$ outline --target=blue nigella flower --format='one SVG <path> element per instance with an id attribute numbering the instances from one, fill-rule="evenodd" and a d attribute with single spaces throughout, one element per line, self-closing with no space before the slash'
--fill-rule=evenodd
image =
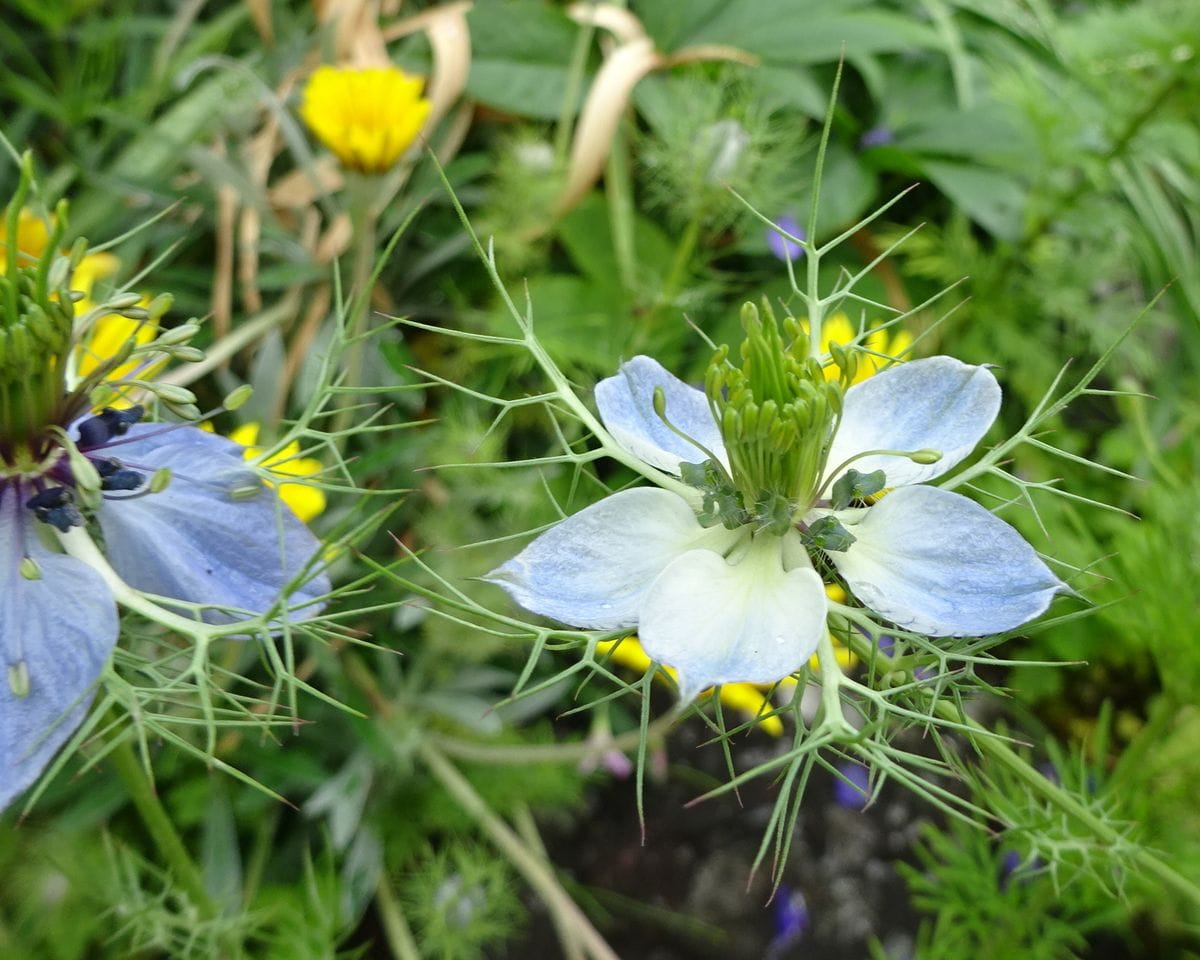
<path id="1" fill-rule="evenodd" d="M 130 587 L 160 597 L 213 606 L 204 613 L 204 621 L 221 624 L 263 614 L 284 603 L 310 615 L 331 586 L 323 574 L 314 575 L 283 598 L 287 585 L 300 578 L 320 546 L 316 537 L 244 463 L 240 445 L 192 427 L 139 423 L 141 409 L 107 409 L 72 426 L 78 452 L 100 476 L 100 499 L 92 514 L 104 540 L 104 552 L 111 567 Z M 31 784 L 84 718 L 95 685 L 115 645 L 118 633 L 117 605 L 103 575 L 84 562 L 58 550 L 53 529 L 65 532 L 86 522 L 74 467 L 47 442 L 40 450 L 48 466 L 41 474 L 0 472 L 0 647 L 8 677 L 0 686 L 0 810 Z M 151 478 L 164 467 L 171 472 L 166 488 L 151 490 Z M 9 446 L 0 435 L 0 468 Z"/>
<path id="2" fill-rule="evenodd" d="M 766 240 L 771 251 L 779 260 L 796 262 L 804 255 L 803 246 L 784 236 L 785 233 L 802 240 L 807 240 L 806 231 L 802 228 L 793 216 L 786 214 L 778 218 L 776 225 L 777 229 L 769 228 L 766 232 Z"/>
<path id="3" fill-rule="evenodd" d="M 185 324 L 160 342 L 138 335 L 141 325 L 153 331 L 171 301 L 163 295 L 144 308 L 118 299 L 98 305 L 75 322 L 80 292 L 71 289 L 72 274 L 84 254 L 77 243 L 69 257 L 61 254 L 66 205 L 59 206 L 43 251 L 25 251 L 10 241 L 0 252 L 0 596 L 0 810 L 28 787 L 81 723 L 118 636 L 117 596 L 126 601 L 137 590 L 168 610 L 173 600 L 200 607 L 205 623 L 235 623 L 254 617 L 284 615 L 286 606 L 310 616 L 330 588 L 326 575 L 308 568 L 321 544 L 244 462 L 240 445 L 190 426 L 141 423 L 142 407 L 92 409 L 92 392 L 125 369 L 142 385 L 144 372 L 180 347 Z M 95 356 L 84 374 L 70 373 L 90 345 L 89 331 L 96 318 L 115 312 L 136 321 L 131 336 L 110 355 Z M 15 238 L 21 205 L 33 179 L 27 161 L 4 227 Z M 166 402 L 191 407 L 188 391 L 147 386 Z"/>
<path id="4" fill-rule="evenodd" d="M 705 392 L 689 387 L 650 357 L 636 356 L 594 389 L 599 416 L 614 443 L 662 474 L 683 478 L 701 494 L 691 500 L 675 487 L 633 487 L 619 491 L 552 526 L 485 579 L 502 586 L 524 609 L 574 626 L 604 630 L 634 628 L 648 657 L 677 670 L 681 700 L 691 701 L 707 686 L 739 682 L 771 684 L 803 667 L 827 630 L 828 600 L 816 565 L 832 564 L 855 599 L 881 619 L 929 636 L 980 636 L 1017 627 L 1045 611 L 1056 594 L 1067 589 L 1015 530 L 984 508 L 958 494 L 927 484 L 966 459 L 1000 411 L 1000 387 L 989 369 L 942 356 L 895 365 L 849 388 L 832 403 L 805 406 L 805 396 L 829 389 L 819 362 L 810 358 L 805 379 L 773 411 L 805 411 L 825 421 L 791 417 L 787 448 L 767 429 L 739 434 L 741 410 L 768 398 L 735 379 L 743 374 L 721 351 L 710 365 Z M 757 372 L 781 356 L 752 306 L 746 325 Z M 876 502 L 857 506 L 851 492 L 836 493 L 875 471 L 891 492 Z"/>

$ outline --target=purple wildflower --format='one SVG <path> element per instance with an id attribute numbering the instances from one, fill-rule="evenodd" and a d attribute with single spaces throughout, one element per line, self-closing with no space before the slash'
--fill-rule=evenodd
<path id="1" fill-rule="evenodd" d="M 782 234 L 786 233 L 801 240 L 807 240 L 806 233 L 793 216 L 786 214 L 778 218 L 774 228 L 768 228 L 766 235 L 766 240 L 772 252 L 779 260 L 795 262 L 804 255 L 804 250 L 801 245 L 789 239 Z"/>
<path id="2" fill-rule="evenodd" d="M 834 780 L 833 790 L 835 802 L 847 809 L 858 811 L 864 810 L 870 798 L 869 771 L 865 765 L 852 761 L 842 761 L 837 764 L 838 775 Z"/>
<path id="3" fill-rule="evenodd" d="M 806 901 L 802 893 L 785 885 L 781 885 L 774 901 L 774 911 L 775 935 L 768 946 L 767 958 L 781 957 L 784 952 L 802 939 L 808 928 L 810 919 Z"/>
<path id="4" fill-rule="evenodd" d="M 885 124 L 879 124 L 864 132 L 859 140 L 859 149 L 864 150 L 890 145 L 895 139 L 895 132 Z"/>

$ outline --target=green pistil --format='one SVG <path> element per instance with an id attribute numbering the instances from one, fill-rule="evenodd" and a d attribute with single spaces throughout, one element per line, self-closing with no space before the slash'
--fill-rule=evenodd
<path id="1" fill-rule="evenodd" d="M 65 227 L 65 208 L 57 210 L 54 228 L 40 259 L 32 262 L 16 248 L 21 205 L 28 193 L 30 174 L 25 166 L 19 187 L 7 212 L 7 234 L 5 271 L 0 277 L 0 473 L 29 472 L 44 458 L 48 441 L 46 431 L 60 416 L 64 394 L 67 358 L 70 347 L 74 306 L 66 281 L 70 270 L 53 268 Z"/>
<path id="2" fill-rule="evenodd" d="M 820 359 L 809 354 L 807 335 L 795 319 L 788 317 L 780 324 L 766 301 L 761 312 L 751 303 L 742 308 L 742 322 L 747 336 L 741 347 L 741 365 L 732 363 L 727 346 L 716 351 L 706 374 L 706 391 L 727 450 L 734 485 L 758 526 L 781 534 L 814 502 L 844 393 L 852 378 L 855 360 L 853 351 L 838 350 L 833 356 L 841 374 L 836 381 L 826 381 Z"/>

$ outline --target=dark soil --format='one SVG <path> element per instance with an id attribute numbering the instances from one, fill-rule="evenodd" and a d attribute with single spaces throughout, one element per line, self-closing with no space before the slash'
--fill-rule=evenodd
<path id="1" fill-rule="evenodd" d="M 879 938 L 892 958 L 910 956 L 917 921 L 893 863 L 905 857 L 929 810 L 903 789 L 885 787 L 877 801 L 864 810 L 848 809 L 835 801 L 833 776 L 817 770 L 810 781 L 780 889 L 772 900 L 770 854 L 757 874 L 750 875 L 776 795 L 772 778 L 759 778 L 742 789 L 740 800 L 729 794 L 686 808 L 689 801 L 727 779 L 720 747 L 701 744 L 709 732 L 697 722 L 675 730 L 669 741 L 670 763 L 664 782 L 647 782 L 645 792 L 646 838 L 642 845 L 633 780 L 600 784 L 591 795 L 588 808 L 569 829 L 546 836 L 550 857 L 618 954 L 626 960 L 784 960 L 791 958 L 865 958 L 871 938 Z M 515 958 L 557 958 L 562 952 L 544 909 L 532 902 L 534 920 L 506 955 Z M 734 757 L 742 770 L 784 752 L 790 743 L 757 732 L 735 744 Z M 808 909 L 803 934 L 789 939 L 780 925 L 800 902 Z"/>

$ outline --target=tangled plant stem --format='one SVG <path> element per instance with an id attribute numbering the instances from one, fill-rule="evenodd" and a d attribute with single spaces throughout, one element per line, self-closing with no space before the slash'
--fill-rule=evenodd
<path id="1" fill-rule="evenodd" d="M 515 832 L 491 810 L 469 782 L 436 747 L 426 741 L 418 749 L 418 754 L 432 774 L 464 811 L 472 817 L 487 836 L 504 854 L 542 898 L 553 913 L 560 928 L 569 928 L 576 934 L 587 956 L 595 960 L 619 960 L 616 954 L 558 882 L 547 862 L 530 850 Z"/>

